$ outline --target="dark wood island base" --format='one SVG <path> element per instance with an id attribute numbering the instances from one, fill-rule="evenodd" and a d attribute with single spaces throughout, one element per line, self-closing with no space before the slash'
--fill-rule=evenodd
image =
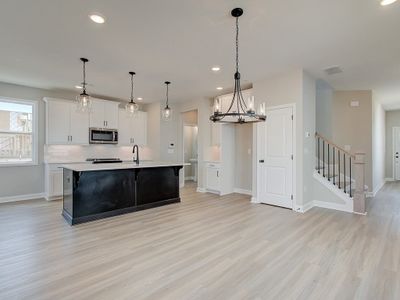
<path id="1" fill-rule="evenodd" d="M 62 214 L 66 221 L 71 225 L 146 209 L 174 203 L 180 202 L 179 187 L 179 171 L 183 165 L 174 165 L 172 166 L 150 167 L 146 166 L 142 167 L 139 166 L 132 168 L 100 169 L 76 170 L 64 167 L 63 176 L 63 209 Z"/>

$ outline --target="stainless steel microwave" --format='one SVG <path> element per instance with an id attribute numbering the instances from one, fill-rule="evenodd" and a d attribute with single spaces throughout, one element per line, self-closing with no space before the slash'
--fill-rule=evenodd
<path id="1" fill-rule="evenodd" d="M 89 128 L 89 143 L 92 144 L 117 144 L 118 142 L 118 130 L 116 129 L 93 128 Z"/>

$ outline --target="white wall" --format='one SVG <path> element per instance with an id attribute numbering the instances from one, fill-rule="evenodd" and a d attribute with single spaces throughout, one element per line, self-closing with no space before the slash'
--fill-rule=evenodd
<path id="1" fill-rule="evenodd" d="M 307 203 L 313 201 L 315 196 L 313 189 L 314 183 L 313 173 L 315 169 L 315 141 L 314 134 L 316 130 L 316 84 L 315 79 L 308 75 L 307 73 L 303 72 L 303 129 L 302 133 L 303 145 L 303 159 L 302 164 L 303 175 L 302 173 L 303 181 L 303 206 L 307 205 Z"/>
<path id="2" fill-rule="evenodd" d="M 385 151 L 386 143 L 385 139 L 386 131 L 385 111 L 381 104 L 377 100 L 373 98 L 372 105 L 373 105 L 372 112 L 373 113 L 372 120 L 372 178 L 373 188 L 372 190 L 374 194 L 382 187 L 385 182 Z"/>
<path id="3" fill-rule="evenodd" d="M 38 165 L 34 166 L 8 167 L 0 166 L 0 197 L 6 197 L 39 194 L 44 193 L 44 167 L 43 163 L 45 136 L 45 105 L 41 98 L 46 97 L 51 97 L 73 99 L 76 95 L 72 93 L 65 92 L 65 93 L 46 90 L 5 83 L 0 82 L 0 97 L 6 97 L 19 99 L 34 100 L 38 101 L 38 119 Z"/>
<path id="4" fill-rule="evenodd" d="M 393 160 L 394 156 L 393 149 L 393 127 L 400 127 L 400 110 L 395 110 L 393 111 L 386 111 L 385 128 L 386 134 L 385 165 L 385 173 L 387 174 L 384 176 L 390 180 L 394 178 L 393 170 Z"/>

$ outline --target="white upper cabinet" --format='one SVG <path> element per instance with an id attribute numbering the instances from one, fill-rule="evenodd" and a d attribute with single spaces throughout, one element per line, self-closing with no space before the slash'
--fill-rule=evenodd
<path id="1" fill-rule="evenodd" d="M 117 129 L 118 127 L 118 109 L 119 103 L 117 102 L 108 101 L 97 99 L 92 99 L 91 111 L 90 116 L 90 127 L 100 128 L 104 128 Z"/>
<path id="2" fill-rule="evenodd" d="M 122 146 L 128 146 L 136 144 L 142 146 L 147 144 L 147 113 L 139 111 L 137 115 L 133 116 L 133 117 L 126 113 L 125 109 L 119 109 L 119 128 L 118 126 L 119 139 L 118 144 Z"/>
<path id="3" fill-rule="evenodd" d="M 89 114 L 77 111 L 76 103 L 66 100 L 45 98 L 46 106 L 46 144 L 59 145 L 71 144 L 80 145 L 85 145 L 89 143 L 88 139 L 89 125 Z"/>

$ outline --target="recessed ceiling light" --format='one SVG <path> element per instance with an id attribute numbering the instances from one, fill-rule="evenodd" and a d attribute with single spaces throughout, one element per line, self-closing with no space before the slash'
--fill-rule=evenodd
<path id="1" fill-rule="evenodd" d="M 78 89 L 82 89 L 82 86 L 78 85 L 75 85 L 75 88 Z"/>
<path id="2" fill-rule="evenodd" d="M 383 6 L 386 6 L 394 3 L 398 0 L 381 0 L 380 4 Z"/>
<path id="3" fill-rule="evenodd" d="M 219 70 L 222 69 L 218 66 L 214 66 L 210 69 L 215 72 L 221 71 Z"/>
<path id="4" fill-rule="evenodd" d="M 215 89 L 219 90 L 223 90 L 223 87 L 218 87 Z"/>
<path id="5" fill-rule="evenodd" d="M 136 99 L 140 101 L 144 99 L 142 97 L 138 97 L 138 98 Z"/>
<path id="6" fill-rule="evenodd" d="M 93 14 L 89 15 L 90 19 L 94 22 L 100 24 L 106 23 L 105 22 L 105 18 L 102 16 L 98 14 Z"/>

